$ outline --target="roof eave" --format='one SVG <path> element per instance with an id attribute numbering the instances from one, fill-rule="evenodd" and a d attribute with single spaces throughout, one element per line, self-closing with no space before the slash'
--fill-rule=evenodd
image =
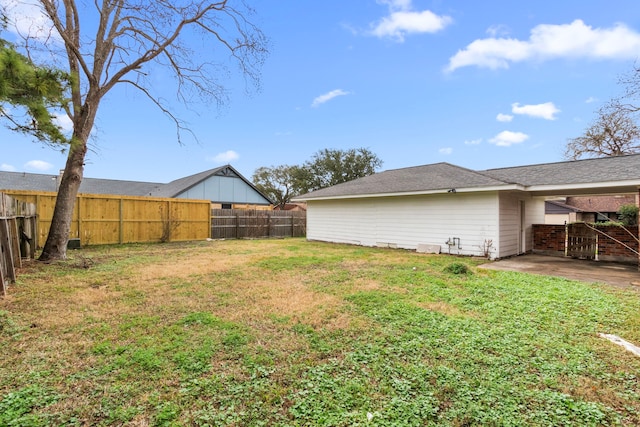
<path id="1" fill-rule="evenodd" d="M 587 194 L 620 194 L 637 193 L 640 189 L 640 180 L 630 180 L 606 182 L 590 183 L 568 184 L 542 185 L 535 185 L 527 187 L 526 190 L 535 196 L 548 195 L 557 195 L 572 194 L 576 195 Z"/>
<path id="2" fill-rule="evenodd" d="M 321 200 L 363 199 L 376 198 L 394 197 L 415 196 L 441 194 L 490 192 L 499 191 L 525 191 L 523 186 L 516 184 L 480 187 L 453 188 L 419 191 L 384 193 L 358 194 L 312 197 L 294 197 L 291 201 L 303 201 L 305 202 Z"/>

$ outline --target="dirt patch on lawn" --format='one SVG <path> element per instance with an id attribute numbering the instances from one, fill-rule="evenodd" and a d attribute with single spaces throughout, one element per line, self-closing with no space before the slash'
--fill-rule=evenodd
<path id="1" fill-rule="evenodd" d="M 328 293 L 315 291 L 308 281 L 308 277 L 292 275 L 287 272 L 274 273 L 266 277 L 257 272 L 254 266 L 257 260 L 264 258 L 263 254 L 220 255 L 221 254 L 200 254 L 173 262 L 167 261 L 157 264 L 136 268 L 131 278 L 136 282 L 136 287 L 144 288 L 145 297 L 153 307 L 158 299 L 182 299 L 183 305 L 189 305 L 195 310 L 208 310 L 227 320 L 253 324 L 261 323 L 266 319 L 276 318 L 289 323 L 304 323 L 316 328 L 341 329 L 349 327 L 351 323 L 350 316 L 345 314 L 344 303 L 341 299 Z M 184 289 L 189 289 L 188 296 L 177 284 L 180 280 L 185 282 Z M 316 279 L 324 273 L 316 272 Z M 192 297 L 193 301 L 183 301 Z M 164 282 L 172 285 L 159 285 Z"/>

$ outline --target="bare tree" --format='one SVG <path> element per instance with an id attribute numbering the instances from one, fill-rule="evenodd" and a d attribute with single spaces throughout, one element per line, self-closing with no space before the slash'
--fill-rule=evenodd
<path id="1" fill-rule="evenodd" d="M 574 160 L 585 157 L 603 157 L 627 155 L 640 152 L 640 129 L 633 112 L 627 108 L 617 100 L 613 100 L 599 110 L 595 121 L 587 128 L 582 136 L 569 140 L 565 148 L 565 158 Z"/>
<path id="2" fill-rule="evenodd" d="M 120 83 L 131 85 L 143 93 L 175 123 L 179 142 L 181 131 L 188 130 L 184 123 L 172 113 L 161 97 L 153 91 L 153 86 L 148 78 L 151 68 L 159 66 L 171 71 L 175 79 L 178 98 L 184 102 L 189 102 L 193 94 L 211 98 L 220 104 L 226 100 L 225 88 L 218 78 L 224 74 L 226 62 L 235 63 L 247 80 L 257 85 L 259 81 L 259 69 L 267 53 L 267 42 L 265 36 L 249 19 L 254 12 L 241 0 L 206 1 L 202 0 L 95 0 L 91 3 L 73 0 L 38 0 L 44 14 L 51 22 L 50 36 L 40 46 L 54 53 L 53 57 L 63 61 L 71 78 L 70 101 L 65 110 L 73 123 L 73 131 L 64 172 L 61 180 L 50 230 L 40 260 L 47 261 L 66 258 L 66 250 L 75 200 L 83 175 L 87 145 L 101 101 L 110 90 Z M 24 39 L 24 48 L 31 49 L 39 41 L 27 35 Z"/>
<path id="3" fill-rule="evenodd" d="M 640 111 L 640 105 L 638 104 L 640 101 L 640 67 L 636 63 L 630 72 L 626 73 L 619 78 L 618 82 L 624 89 L 624 94 L 614 100 L 619 106 L 621 108 L 632 113 Z"/>

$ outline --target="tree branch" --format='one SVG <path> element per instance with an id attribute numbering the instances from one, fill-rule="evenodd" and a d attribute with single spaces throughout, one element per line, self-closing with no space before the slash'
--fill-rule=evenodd
<path id="1" fill-rule="evenodd" d="M 176 127 L 176 134 L 178 143 L 182 146 L 181 133 L 183 131 L 189 132 L 197 141 L 197 137 L 191 129 L 184 125 L 182 121 L 178 118 L 167 108 L 163 105 L 161 101 L 153 96 L 146 88 L 139 85 L 135 82 L 130 80 L 121 80 L 120 83 L 126 83 L 131 85 L 142 92 L 145 96 L 149 99 L 166 115 L 173 121 Z"/>

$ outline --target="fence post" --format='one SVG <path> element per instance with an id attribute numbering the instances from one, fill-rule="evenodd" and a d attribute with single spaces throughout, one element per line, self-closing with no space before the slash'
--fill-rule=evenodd
<path id="1" fill-rule="evenodd" d="M 239 239 L 240 233 L 239 234 L 240 228 L 240 220 L 239 213 L 236 212 L 236 239 Z"/>
<path id="2" fill-rule="evenodd" d="M 123 244 L 124 238 L 124 199 L 121 197 L 119 200 L 119 233 L 118 238 L 119 244 Z"/>
<path id="3" fill-rule="evenodd" d="M 14 267 L 22 268 L 22 263 L 20 249 L 20 238 L 19 229 L 16 216 L 7 220 L 11 250 L 12 259 Z"/>
<path id="4" fill-rule="evenodd" d="M 12 283 L 14 283 L 16 278 L 15 272 L 13 250 L 13 246 L 11 240 L 11 234 L 9 228 L 9 220 L 3 217 L 0 221 L 0 250 L 2 258 L 0 260 L 0 264 L 4 264 L 7 274 L 7 279 Z M 6 289 L 5 283 L 5 279 L 3 276 L 3 289 Z"/>
<path id="5" fill-rule="evenodd" d="M 82 244 L 82 239 L 81 240 L 82 233 L 82 208 L 81 208 L 83 196 L 79 195 L 76 201 L 77 216 L 78 216 L 77 228 L 78 238 L 81 239 L 80 241 Z"/>
<path id="6" fill-rule="evenodd" d="M 29 255 L 30 259 L 35 259 L 35 254 L 37 245 L 38 237 L 38 217 L 34 210 L 31 215 L 28 219 L 28 225 L 29 223 L 28 229 L 30 233 L 31 241 L 29 245 Z M 26 220 L 25 222 L 25 228 L 26 226 Z"/>
<path id="7" fill-rule="evenodd" d="M 170 243 L 172 238 L 171 234 L 173 234 L 172 212 L 171 211 L 171 202 L 169 199 L 167 202 L 167 215 L 169 231 L 168 238 L 169 236 L 168 240 Z"/>
<path id="8" fill-rule="evenodd" d="M 40 240 L 40 212 L 41 200 L 41 196 L 42 195 L 38 194 L 35 197 L 35 202 L 36 210 L 35 208 L 36 222 L 36 227 L 34 233 L 34 243 L 37 248 L 43 247 L 42 246 Z"/>

